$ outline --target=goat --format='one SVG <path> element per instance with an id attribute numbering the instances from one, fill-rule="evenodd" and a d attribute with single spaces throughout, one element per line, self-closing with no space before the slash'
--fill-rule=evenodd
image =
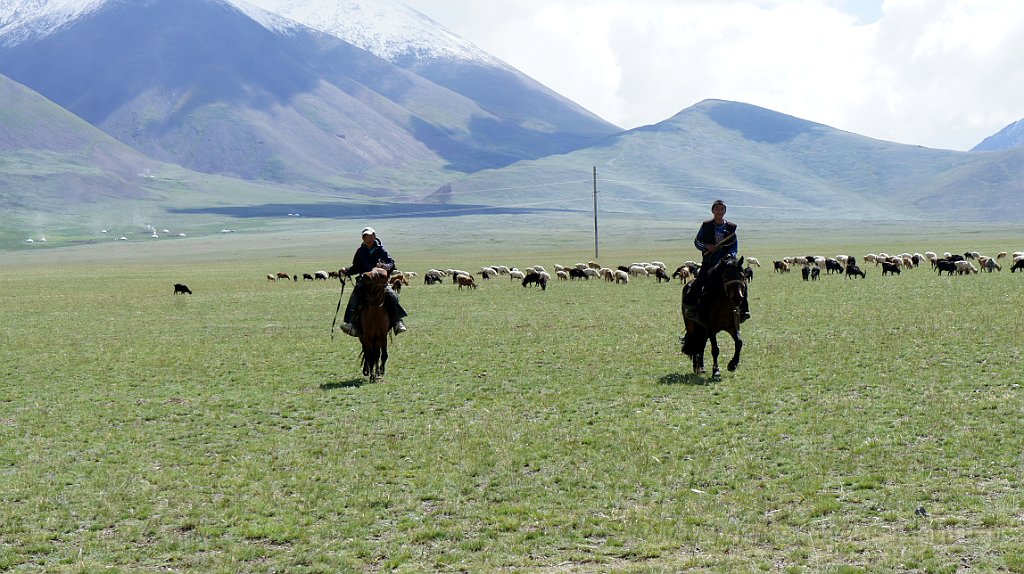
<path id="1" fill-rule="evenodd" d="M 191 295 L 192 291 L 184 284 L 176 283 L 174 286 L 174 295 L 181 294 L 187 294 Z"/>
<path id="2" fill-rule="evenodd" d="M 465 286 L 474 289 L 478 288 L 472 275 L 466 274 L 454 274 L 454 279 L 458 286 L 460 290 Z"/>
<path id="3" fill-rule="evenodd" d="M 934 266 L 940 276 L 944 271 L 949 275 L 951 275 L 956 271 L 956 267 L 955 262 L 947 259 L 938 259 L 934 262 Z"/>
<path id="4" fill-rule="evenodd" d="M 866 277 L 866 273 L 859 268 L 855 263 L 848 263 L 848 264 L 845 270 L 845 278 L 852 278 L 855 276 L 860 276 L 862 279 Z"/>
<path id="5" fill-rule="evenodd" d="M 887 261 L 882 261 L 882 275 L 890 274 L 890 275 L 894 274 L 898 275 L 901 273 L 899 264 L 894 263 Z"/>
<path id="6" fill-rule="evenodd" d="M 526 275 L 522 282 L 522 286 L 525 287 L 532 283 L 535 286 L 540 286 L 542 290 L 546 290 L 546 286 L 548 281 L 549 275 L 545 272 L 538 273 L 537 271 Z"/>

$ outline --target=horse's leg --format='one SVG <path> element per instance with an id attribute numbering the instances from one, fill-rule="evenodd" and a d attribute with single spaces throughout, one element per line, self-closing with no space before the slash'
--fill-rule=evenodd
<path id="1" fill-rule="evenodd" d="M 375 382 L 377 379 L 379 374 L 379 370 L 378 366 L 380 358 L 381 350 L 377 344 L 371 345 L 369 368 L 370 373 L 369 375 L 371 382 Z"/>
<path id="2" fill-rule="evenodd" d="M 381 351 L 379 367 L 379 374 L 382 378 L 385 373 L 385 368 L 388 357 L 387 346 L 387 341 L 385 336 L 385 341 L 381 347 Z"/>
<path id="3" fill-rule="evenodd" d="M 711 350 L 713 361 L 712 377 L 720 377 L 719 359 L 720 349 L 717 340 L 717 334 L 713 334 L 710 336 L 711 346 Z"/>
<path id="4" fill-rule="evenodd" d="M 727 367 L 730 372 L 735 371 L 738 366 L 740 359 L 740 355 L 743 344 L 742 340 L 740 337 L 740 331 L 738 328 L 731 332 L 734 343 L 734 354 Z"/>
<path id="5" fill-rule="evenodd" d="M 362 368 L 363 376 L 369 376 L 371 367 L 373 363 L 371 361 L 371 346 L 365 341 L 362 346 Z"/>

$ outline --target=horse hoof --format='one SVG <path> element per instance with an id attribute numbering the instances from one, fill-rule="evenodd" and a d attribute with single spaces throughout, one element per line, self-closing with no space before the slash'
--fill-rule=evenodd
<path id="1" fill-rule="evenodd" d="M 719 369 L 714 369 L 712 372 L 712 378 L 717 380 L 721 378 L 721 373 Z"/>
<path id="2" fill-rule="evenodd" d="M 736 364 L 730 363 L 727 367 L 728 371 L 730 372 L 734 372 L 738 368 L 738 364 Z"/>

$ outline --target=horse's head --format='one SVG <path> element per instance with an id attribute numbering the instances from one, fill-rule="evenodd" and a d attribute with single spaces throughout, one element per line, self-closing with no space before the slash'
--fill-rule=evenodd
<path id="1" fill-rule="evenodd" d="M 371 284 L 383 287 L 387 285 L 389 276 L 389 273 L 384 269 L 377 267 L 363 274 L 366 280 Z"/>
<path id="2" fill-rule="evenodd" d="M 720 261 L 716 267 L 721 279 L 724 293 L 731 301 L 734 306 L 738 307 L 746 297 L 747 287 L 747 275 L 743 269 L 743 256 L 738 259 L 730 256 Z"/>

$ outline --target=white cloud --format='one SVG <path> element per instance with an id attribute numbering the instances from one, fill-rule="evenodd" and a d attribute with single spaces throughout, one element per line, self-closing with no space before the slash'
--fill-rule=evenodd
<path id="1" fill-rule="evenodd" d="M 879 139 L 951 149 L 968 149 L 1011 122 L 1024 118 L 1024 74 L 1019 73 L 1024 56 L 1024 3 L 1017 0 L 699 0 L 504 0 L 497 4 L 461 0 L 404 0 L 407 4 L 602 117 L 625 128 L 659 122 L 706 98 L 742 101 Z"/>

